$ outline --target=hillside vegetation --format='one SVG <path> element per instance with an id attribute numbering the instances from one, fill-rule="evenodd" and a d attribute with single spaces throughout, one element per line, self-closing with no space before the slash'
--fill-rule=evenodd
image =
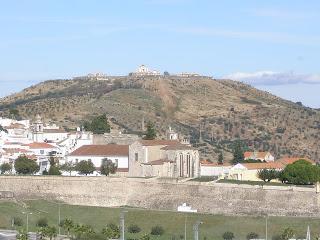
<path id="1" fill-rule="evenodd" d="M 9 110 L 14 108 L 18 109 L 21 117 L 32 119 L 36 113 L 41 114 L 45 119 L 53 121 L 69 129 L 78 125 L 98 114 L 106 113 L 113 123 L 128 132 L 141 132 L 142 120 L 154 122 L 161 138 L 169 125 L 186 136 L 190 136 L 192 144 L 197 144 L 202 153 L 202 158 L 217 159 L 219 151 L 223 151 L 226 159 L 231 158 L 230 147 L 234 140 L 243 139 L 252 150 L 269 150 L 278 157 L 287 155 L 311 157 L 317 161 L 319 154 L 318 135 L 320 127 L 320 114 L 318 110 L 310 109 L 282 99 L 242 83 L 229 80 L 216 80 L 206 77 L 180 77 L 176 76 L 146 77 L 129 77 L 111 77 L 107 80 L 87 79 L 65 80 L 50 80 L 28 88 L 18 93 L 1 99 L 0 106 L 0 114 L 4 116 L 9 114 Z M 201 128 L 201 139 L 199 133 Z"/>

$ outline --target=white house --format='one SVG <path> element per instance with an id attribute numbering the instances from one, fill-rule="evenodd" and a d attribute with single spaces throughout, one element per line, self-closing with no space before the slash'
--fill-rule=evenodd
<path id="1" fill-rule="evenodd" d="M 232 167 L 233 166 L 229 163 L 225 163 L 221 164 L 208 162 L 208 161 L 205 160 L 200 162 L 200 175 L 203 176 L 212 176 L 224 178 L 224 177 L 228 176 L 229 172 Z"/>
<path id="2" fill-rule="evenodd" d="M 95 166 L 96 170 L 100 169 L 102 162 L 102 160 L 106 158 L 110 160 L 117 165 L 117 172 L 128 172 L 129 164 L 128 166 L 129 149 L 129 145 L 124 145 L 109 144 L 105 145 L 86 145 L 82 146 L 71 153 L 67 157 L 67 162 L 71 162 L 75 164 L 83 160 L 87 161 L 90 160 Z"/>

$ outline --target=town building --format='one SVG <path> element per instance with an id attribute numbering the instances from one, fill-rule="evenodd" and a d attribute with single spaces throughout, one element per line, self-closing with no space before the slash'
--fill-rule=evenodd
<path id="1" fill-rule="evenodd" d="M 159 71 L 155 70 L 152 70 L 148 68 L 148 67 L 144 65 L 140 65 L 136 71 L 131 74 L 134 76 L 159 76 L 161 75 Z"/>
<path id="2" fill-rule="evenodd" d="M 138 140 L 129 146 L 129 176 L 144 177 L 151 177 L 192 178 L 200 176 L 200 169 L 199 152 L 191 146 L 183 144 L 176 140 Z"/>
<path id="3" fill-rule="evenodd" d="M 85 145 L 80 147 L 74 151 L 69 154 L 66 158 L 67 158 L 66 162 L 70 162 L 76 164 L 83 160 L 92 162 L 96 169 L 93 175 L 100 175 L 99 171 L 103 160 L 107 159 L 112 161 L 117 167 L 117 172 L 122 172 L 127 173 L 129 166 L 128 162 L 129 150 L 129 145 L 124 145 L 109 144 L 105 145 Z"/>
<path id="4" fill-rule="evenodd" d="M 201 176 L 211 176 L 219 178 L 224 178 L 228 176 L 229 174 L 230 169 L 232 168 L 232 164 L 228 163 L 218 164 L 220 163 L 213 163 L 206 160 L 202 160 L 200 163 L 200 170 Z"/>
<path id="5" fill-rule="evenodd" d="M 244 155 L 244 159 L 247 160 L 258 160 L 267 162 L 271 162 L 275 160 L 274 156 L 269 152 L 259 152 L 256 151 L 252 152 L 245 152 Z"/>

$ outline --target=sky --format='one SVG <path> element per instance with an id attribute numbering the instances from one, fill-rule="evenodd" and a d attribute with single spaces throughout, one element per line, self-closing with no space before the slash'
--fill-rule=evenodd
<path id="1" fill-rule="evenodd" d="M 256 87 L 293 101 L 301 101 L 304 105 L 320 109 L 320 26 L 320 0 L 270 0 L 266 1 L 254 0 L 113 0 L 0 0 L 0 96 L 4 96 L 41 81 L 50 79 L 69 78 L 94 72 L 101 72 L 111 75 L 124 75 L 135 70 L 141 64 L 145 64 L 151 68 L 172 73 L 185 72 L 194 72 L 219 78 L 229 78 L 249 83 Z"/>

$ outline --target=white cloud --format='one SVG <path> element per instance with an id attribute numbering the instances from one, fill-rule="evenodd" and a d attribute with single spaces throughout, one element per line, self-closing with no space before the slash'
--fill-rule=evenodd
<path id="1" fill-rule="evenodd" d="M 293 72 L 282 72 L 264 71 L 261 71 L 257 72 L 249 73 L 239 72 L 235 73 L 225 76 L 224 78 L 240 81 L 253 85 L 277 85 L 296 84 L 300 83 L 309 84 L 320 84 L 320 74 L 297 74 Z"/>

